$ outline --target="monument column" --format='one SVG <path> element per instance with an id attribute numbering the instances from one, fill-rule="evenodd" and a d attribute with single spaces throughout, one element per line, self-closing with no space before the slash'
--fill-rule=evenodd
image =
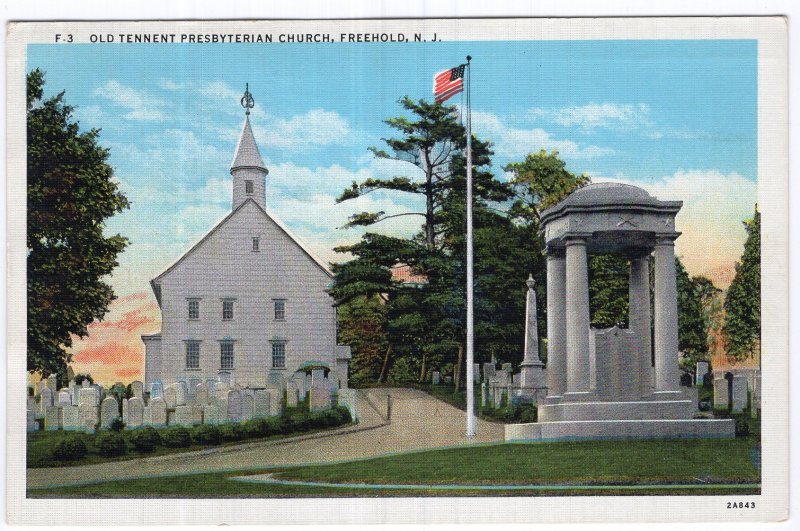
<path id="1" fill-rule="evenodd" d="M 674 240 L 678 235 L 658 236 L 655 248 L 654 335 L 655 355 L 655 392 L 677 392 L 679 383 L 678 366 L 678 347 L 679 343 L 678 332 L 677 286 L 674 249 Z"/>
<path id="2" fill-rule="evenodd" d="M 554 249 L 548 249 L 546 258 L 547 270 L 547 362 L 546 374 L 548 391 L 548 396 L 562 396 L 566 389 L 566 326 L 565 259 L 563 251 Z"/>
<path id="3" fill-rule="evenodd" d="M 589 351 L 590 315 L 588 283 L 588 269 L 586 243 L 585 238 L 577 237 L 570 237 L 566 242 L 566 339 L 567 393 L 588 393 L 590 389 L 590 355 Z"/>
<path id="4" fill-rule="evenodd" d="M 639 344 L 638 356 L 639 366 L 638 382 L 639 384 L 638 395 L 643 396 L 649 395 L 652 390 L 651 373 L 652 361 L 651 322 L 649 254 L 638 254 L 631 258 L 629 282 L 629 328 L 635 335 Z"/>

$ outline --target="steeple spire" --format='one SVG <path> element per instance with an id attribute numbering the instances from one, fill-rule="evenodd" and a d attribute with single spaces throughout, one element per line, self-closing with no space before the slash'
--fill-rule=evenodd
<path id="1" fill-rule="evenodd" d="M 247 199 L 252 197 L 260 206 L 265 207 L 265 187 L 264 178 L 268 173 L 260 154 L 249 120 L 250 109 L 254 108 L 254 100 L 252 95 L 249 91 L 249 84 L 246 84 L 245 92 L 240 101 L 241 106 L 245 109 L 245 119 L 230 171 L 233 178 L 233 192 L 232 205 L 234 209 Z"/>

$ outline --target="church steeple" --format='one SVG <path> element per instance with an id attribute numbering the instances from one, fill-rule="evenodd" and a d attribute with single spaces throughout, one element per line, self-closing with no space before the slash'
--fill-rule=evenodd
<path id="1" fill-rule="evenodd" d="M 265 177 L 269 172 L 264 165 L 253 134 L 249 119 L 250 110 L 254 105 L 254 100 L 250 93 L 248 84 L 240 103 L 246 110 L 245 120 L 230 170 L 233 180 L 233 187 L 232 208 L 235 209 L 249 198 L 253 198 L 260 206 L 265 207 Z"/>

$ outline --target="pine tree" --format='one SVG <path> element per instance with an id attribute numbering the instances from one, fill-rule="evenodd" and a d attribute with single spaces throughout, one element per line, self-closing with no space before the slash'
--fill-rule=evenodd
<path id="1" fill-rule="evenodd" d="M 112 288 L 102 280 L 118 265 L 116 257 L 127 246 L 127 240 L 119 235 L 105 236 L 104 231 L 106 219 L 129 206 L 113 179 L 113 170 L 107 162 L 109 152 L 98 144 L 99 129 L 80 132 L 78 123 L 71 120 L 73 108 L 64 103 L 64 92 L 43 101 L 44 74 L 37 69 L 27 75 L 27 301 L 28 315 L 27 338 L 27 369 L 43 375 L 64 373 L 71 356 L 66 350 L 72 343 L 71 335 L 85 337 L 89 323 L 104 316 L 114 296 Z"/>
<path id="2" fill-rule="evenodd" d="M 748 356 L 752 357 L 760 347 L 761 324 L 760 315 L 761 294 L 760 271 L 760 214 L 756 206 L 753 217 L 743 222 L 747 235 L 742 256 L 735 267 L 736 273 L 726 295 L 724 306 L 726 314 L 723 332 L 726 337 L 729 356 L 736 359 L 743 359 Z"/>

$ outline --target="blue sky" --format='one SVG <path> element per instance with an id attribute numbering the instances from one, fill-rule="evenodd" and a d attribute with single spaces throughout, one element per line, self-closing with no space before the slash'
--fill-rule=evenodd
<path id="1" fill-rule="evenodd" d="M 380 193 L 336 206 L 333 199 L 352 182 L 375 176 L 417 175 L 408 164 L 374 160 L 367 149 L 393 133 L 381 120 L 402 113 L 397 100 L 403 96 L 430 98 L 432 75 L 473 55 L 473 121 L 475 135 L 495 142 L 494 169 L 503 178 L 502 166 L 541 148 L 558 150 L 572 172 L 589 173 L 594 180 L 615 180 L 642 185 L 660 198 L 685 200 L 678 227 L 683 233 L 677 247 L 692 275 L 733 266 L 745 237 L 740 222 L 751 214 L 756 195 L 757 159 L 757 53 L 755 41 L 515 41 L 387 44 L 121 45 L 33 45 L 28 48 L 28 70 L 38 67 L 46 72 L 46 96 L 64 90 L 82 127 L 101 127 L 101 143 L 111 149 L 110 161 L 133 207 L 109 222 L 108 229 L 129 236 L 131 243 L 111 281 L 119 294 L 149 291 L 147 282 L 207 232 L 230 208 L 230 164 L 244 115 L 238 102 L 247 81 L 256 103 L 251 119 L 260 149 L 270 173 L 267 179 L 267 206 L 325 260 L 337 259 L 331 247 L 358 239 L 363 231 L 339 229 L 353 212 L 378 209 L 394 214 L 419 207 L 406 197 Z M 416 216 L 397 218 L 379 230 L 408 235 L 416 231 Z"/>

